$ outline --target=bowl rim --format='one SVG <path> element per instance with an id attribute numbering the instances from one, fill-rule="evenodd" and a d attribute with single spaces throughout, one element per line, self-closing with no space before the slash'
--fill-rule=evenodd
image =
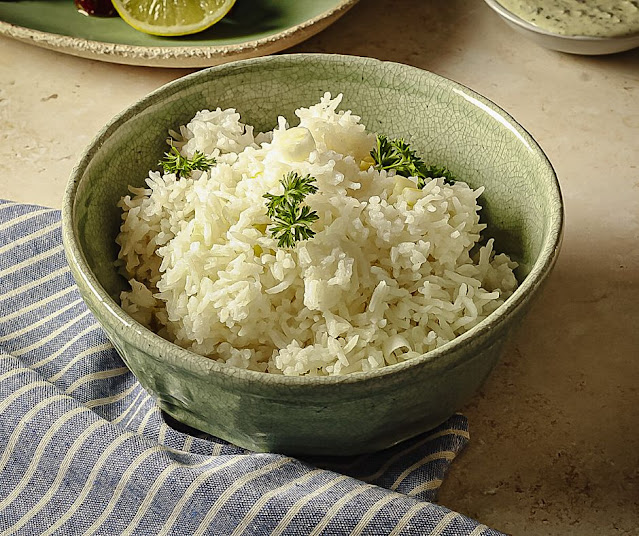
<path id="1" fill-rule="evenodd" d="M 333 54 L 305 53 L 261 57 L 231 62 L 192 73 L 161 86 L 119 113 L 103 127 L 85 149 L 73 169 L 65 189 L 62 207 L 62 227 L 64 250 L 79 287 L 84 286 L 107 311 L 106 319 L 99 319 L 98 323 L 105 321 L 112 327 L 119 326 L 124 334 L 131 329 L 148 342 L 147 350 L 157 355 L 174 356 L 179 360 L 181 367 L 199 373 L 217 373 L 240 380 L 288 386 L 327 385 L 357 383 L 397 374 L 425 364 L 439 361 L 447 368 L 472 358 L 458 351 L 483 338 L 516 311 L 543 282 L 556 262 L 563 236 L 564 222 L 564 204 L 557 175 L 547 156 L 529 133 L 510 115 L 490 100 L 462 84 L 434 73 L 413 66 L 366 57 Z M 541 246 L 541 252 L 524 280 L 510 297 L 490 315 L 468 331 L 435 349 L 405 361 L 366 372 L 355 372 L 338 376 L 288 376 L 243 369 L 217 361 L 183 348 L 161 337 L 135 320 L 114 301 L 99 282 L 87 263 L 75 233 L 75 217 L 74 210 L 75 196 L 85 170 L 95 154 L 110 135 L 122 125 L 155 102 L 159 95 L 170 96 L 195 84 L 205 83 L 208 79 L 241 70 L 251 69 L 255 65 L 275 66 L 308 61 L 331 63 L 351 63 L 369 67 L 399 66 L 414 75 L 429 77 L 472 100 L 515 133 L 535 156 L 546 165 L 552 187 L 548 192 L 551 198 L 547 237 Z M 452 360 L 443 359 L 448 353 L 454 356 Z"/>
<path id="2" fill-rule="evenodd" d="M 497 0 L 484 0 L 485 3 L 506 20 L 528 31 L 545 36 L 573 42 L 603 43 L 631 41 L 639 38 L 639 30 L 634 32 L 622 35 L 600 36 L 576 35 L 569 35 L 556 33 L 539 27 L 519 17 L 505 7 Z"/>

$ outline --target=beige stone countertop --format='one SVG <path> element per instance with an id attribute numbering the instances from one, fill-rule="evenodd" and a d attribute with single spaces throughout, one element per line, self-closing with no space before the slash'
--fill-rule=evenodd
<path id="1" fill-rule="evenodd" d="M 455 80 L 483 94 L 513 115 L 543 147 L 560 176 L 567 216 L 563 250 L 550 281 L 506 349 L 502 359 L 478 396 L 463 410 L 470 420 L 471 442 L 452 467 L 440 493 L 440 503 L 502 531 L 518 535 L 639 535 L 639 50 L 603 57 L 572 56 L 543 49 L 516 34 L 479 0 L 363 0 L 334 25 L 290 51 L 363 55 L 415 65 Z M 74 163 L 87 143 L 111 117 L 155 88 L 190 71 L 116 65 L 67 56 L 0 37 L 0 163 L 0 198 L 60 207 L 63 190 Z"/>

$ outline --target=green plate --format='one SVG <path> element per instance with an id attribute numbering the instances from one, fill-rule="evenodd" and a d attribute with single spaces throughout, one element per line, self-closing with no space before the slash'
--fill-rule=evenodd
<path id="1" fill-rule="evenodd" d="M 358 0 L 238 0 L 227 16 L 208 30 L 195 35 L 172 38 L 148 35 L 135 30 L 118 17 L 110 18 L 87 17 L 78 13 L 72 0 L 30 0 L 8 1 L 0 1 L 0 33 L 34 45 L 82 57 L 117 63 L 164 67 L 206 67 L 230 61 L 275 53 L 303 41 L 331 24 L 355 4 Z"/>

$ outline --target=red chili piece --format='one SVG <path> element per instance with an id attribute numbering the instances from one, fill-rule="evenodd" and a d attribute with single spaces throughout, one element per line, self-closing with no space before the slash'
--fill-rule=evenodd
<path id="1" fill-rule="evenodd" d="M 76 7 L 80 13 L 89 16 L 96 16 L 105 17 L 116 16 L 117 14 L 112 4 L 111 0 L 74 0 Z"/>

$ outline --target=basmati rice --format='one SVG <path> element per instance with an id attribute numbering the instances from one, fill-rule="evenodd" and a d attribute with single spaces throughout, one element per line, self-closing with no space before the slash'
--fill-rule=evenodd
<path id="1" fill-rule="evenodd" d="M 151 170 L 145 188 L 130 188 L 131 193 L 120 201 L 124 219 L 118 239 L 120 268 L 132 287 L 121 295 L 122 307 L 138 321 L 178 345 L 230 365 L 270 373 L 290 375 L 335 375 L 376 369 L 418 356 L 446 343 L 479 323 L 504 302 L 517 286 L 513 270 L 517 265 L 505 255 L 493 253 L 493 239 L 476 249 L 485 225 L 479 222 L 481 188 L 474 190 L 462 181 L 447 185 L 442 178 L 431 180 L 419 191 L 412 180 L 363 165 L 376 139 L 351 111 L 338 111 L 342 96 L 333 99 L 327 92 L 318 104 L 295 111 L 300 125 L 292 129 L 282 117 L 273 131 L 256 135 L 233 109 L 198 112 L 190 123 L 181 127 L 179 149 L 190 158 L 198 150 L 218 161 L 208 172 L 196 171 L 184 178 Z M 267 230 L 270 220 L 266 212 L 264 193 L 281 193 L 280 179 L 290 171 L 314 176 L 318 190 L 304 200 L 320 217 L 312 226 L 317 235 L 289 249 L 281 248 Z"/>

